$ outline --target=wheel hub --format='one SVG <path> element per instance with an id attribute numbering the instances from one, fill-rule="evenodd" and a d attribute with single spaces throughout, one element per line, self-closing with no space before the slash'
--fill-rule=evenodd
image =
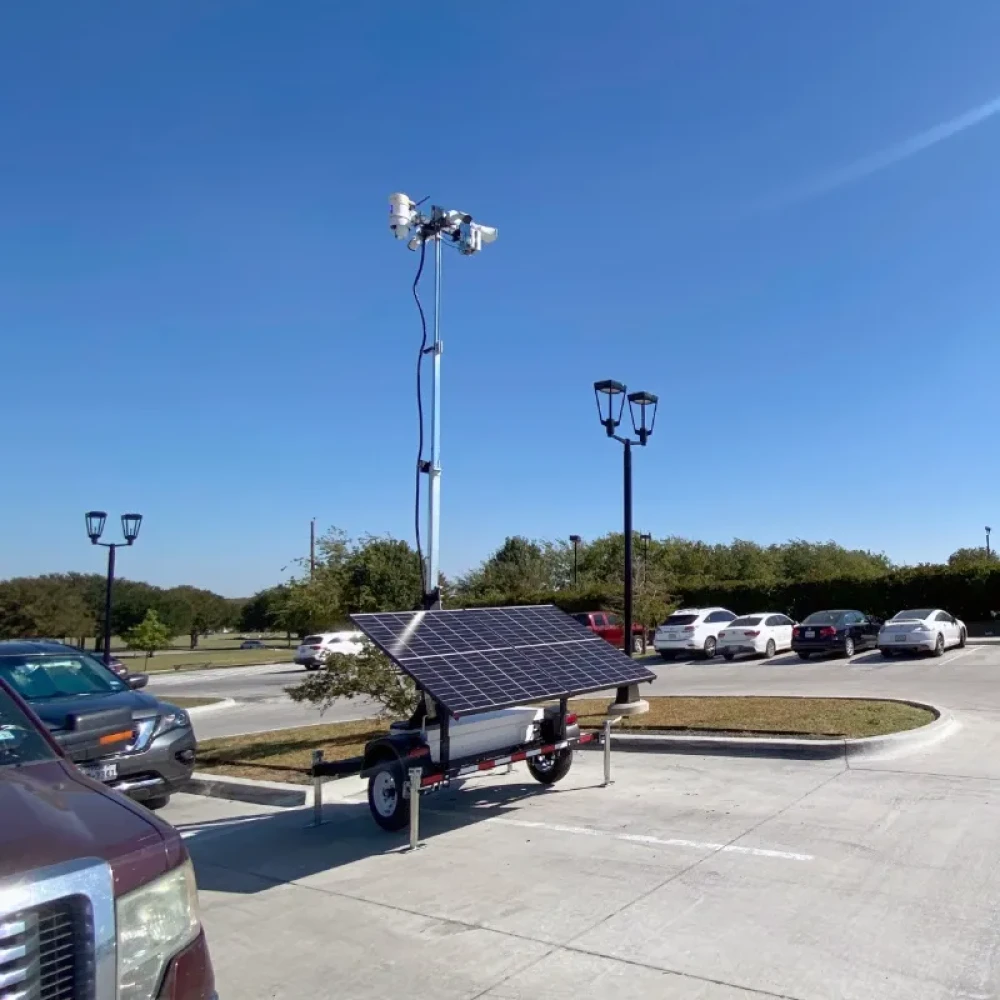
<path id="1" fill-rule="evenodd" d="M 395 780 L 389 771 L 382 771 L 374 777 L 373 802 L 380 815 L 388 817 L 394 812 L 398 793 Z"/>

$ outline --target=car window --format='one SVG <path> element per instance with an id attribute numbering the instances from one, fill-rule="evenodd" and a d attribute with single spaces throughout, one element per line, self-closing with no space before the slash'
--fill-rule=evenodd
<path id="1" fill-rule="evenodd" d="M 698 616 L 695 614 L 672 614 L 661 623 L 661 627 L 675 627 L 692 624 L 697 620 Z"/>
<path id="2" fill-rule="evenodd" d="M 306 637 L 302 640 L 302 644 L 320 644 L 322 641 L 322 636 L 318 635 L 311 635 Z"/>
<path id="3" fill-rule="evenodd" d="M 737 618 L 731 622 L 732 625 L 737 627 L 748 626 L 755 626 L 760 624 L 761 620 L 761 616 L 749 616 L 747 617 Z"/>
<path id="4" fill-rule="evenodd" d="M 769 627 L 776 627 L 782 625 L 781 616 L 777 615 L 771 615 L 765 620 L 765 625 Z"/>
<path id="5" fill-rule="evenodd" d="M 942 611 L 937 613 L 936 617 L 936 621 L 943 622 L 951 622 L 951 616 L 947 613 Z"/>
<path id="6" fill-rule="evenodd" d="M 617 615 L 613 614 L 606 614 L 607 625 L 616 626 L 623 624 L 623 619 Z"/>
<path id="7" fill-rule="evenodd" d="M 835 611 L 823 611 L 811 613 L 803 620 L 803 624 L 810 625 L 832 625 L 841 624 L 845 612 L 833 610 Z"/>
<path id="8" fill-rule="evenodd" d="M 25 656 L 7 657 L 0 661 L 0 675 L 24 698 L 29 701 L 66 697 L 95 695 L 127 690 L 126 686 L 112 673 L 86 655 L 73 656 Z"/>
<path id="9" fill-rule="evenodd" d="M 25 713 L 4 688 L 0 685 L 0 767 L 55 759 L 56 755 L 52 748 Z"/>
<path id="10" fill-rule="evenodd" d="M 908 610 L 902 611 L 893 616 L 891 620 L 895 621 L 910 620 L 926 620 L 932 613 L 934 609 L 918 609 L 914 610 Z"/>
<path id="11" fill-rule="evenodd" d="M 780 624 L 786 626 L 795 625 L 794 621 L 787 616 L 781 614 L 780 619 L 781 619 Z"/>
<path id="12" fill-rule="evenodd" d="M 731 622 L 736 616 L 726 611 L 717 611 L 712 613 L 706 618 L 706 622 L 716 623 L 723 622 Z"/>
<path id="13" fill-rule="evenodd" d="M 589 614 L 585 613 L 577 613 L 572 616 L 575 620 L 584 625 L 589 626 L 590 622 L 590 618 Z"/>

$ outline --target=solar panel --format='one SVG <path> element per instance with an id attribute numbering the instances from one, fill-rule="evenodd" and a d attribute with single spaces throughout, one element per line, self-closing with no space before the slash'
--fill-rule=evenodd
<path id="1" fill-rule="evenodd" d="M 350 616 L 360 629 L 402 670 L 455 717 L 549 698 L 568 697 L 654 679 L 655 675 L 555 606 L 524 607 L 359 614 Z"/>

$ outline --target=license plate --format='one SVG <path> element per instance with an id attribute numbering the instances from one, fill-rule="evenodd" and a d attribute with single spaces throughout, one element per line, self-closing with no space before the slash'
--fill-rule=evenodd
<path id="1" fill-rule="evenodd" d="M 677 640 L 678 637 L 676 633 L 668 633 L 666 637 L 668 641 L 673 641 Z"/>
<path id="2" fill-rule="evenodd" d="M 906 641 L 907 637 L 904 635 L 896 635 L 895 637 L 895 641 L 898 642 L 902 642 Z"/>
<path id="3" fill-rule="evenodd" d="M 809 629 L 805 631 L 805 638 L 815 638 L 815 630 Z"/>
<path id="4" fill-rule="evenodd" d="M 117 768 L 117 764 L 113 763 L 87 766 L 80 766 L 83 773 L 95 780 L 101 782 L 108 782 L 117 778 L 118 773 Z"/>

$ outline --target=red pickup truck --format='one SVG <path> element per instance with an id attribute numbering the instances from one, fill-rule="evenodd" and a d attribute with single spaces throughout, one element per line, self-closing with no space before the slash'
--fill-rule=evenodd
<path id="1" fill-rule="evenodd" d="M 613 613 L 600 611 L 574 614 L 574 618 L 607 641 L 618 648 L 624 648 L 624 623 L 622 617 Z M 632 622 L 632 641 L 631 648 L 633 653 L 641 653 L 645 651 L 645 630 L 640 623 Z"/>

